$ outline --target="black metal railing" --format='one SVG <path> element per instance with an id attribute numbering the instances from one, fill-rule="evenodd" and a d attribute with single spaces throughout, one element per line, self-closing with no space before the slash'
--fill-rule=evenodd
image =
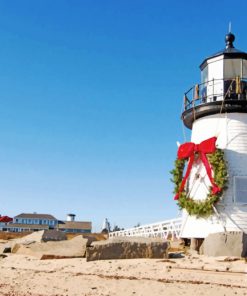
<path id="1" fill-rule="evenodd" d="M 247 100 L 247 78 L 241 78 L 238 76 L 231 79 L 214 79 L 201 84 L 197 84 L 190 88 L 184 95 L 184 111 L 202 104 L 219 101 L 236 100 Z"/>

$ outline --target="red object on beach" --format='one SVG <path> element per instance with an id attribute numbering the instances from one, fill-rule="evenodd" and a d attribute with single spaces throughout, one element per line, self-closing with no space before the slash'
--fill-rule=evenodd
<path id="1" fill-rule="evenodd" d="M 14 221 L 13 220 L 13 219 L 7 216 L 4 216 L 0 217 L 0 223 L 6 223 Z"/>

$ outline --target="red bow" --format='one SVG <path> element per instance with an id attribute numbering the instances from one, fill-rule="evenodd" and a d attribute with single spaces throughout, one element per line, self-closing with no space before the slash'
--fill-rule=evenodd
<path id="1" fill-rule="evenodd" d="M 184 159 L 189 158 L 189 162 L 188 164 L 186 173 L 183 179 L 178 192 L 175 196 L 174 198 L 175 200 L 179 199 L 180 194 L 183 190 L 188 177 L 190 174 L 194 160 L 195 156 L 195 153 L 198 153 L 199 158 L 201 159 L 206 169 L 207 174 L 212 185 L 212 193 L 215 195 L 222 190 L 216 185 L 212 176 L 212 171 L 207 158 L 206 154 L 210 154 L 215 152 L 216 148 L 215 144 L 217 139 L 216 137 L 213 137 L 203 141 L 199 144 L 191 143 L 193 142 L 188 142 L 183 144 L 179 147 L 177 155 L 178 155 L 178 159 Z"/>

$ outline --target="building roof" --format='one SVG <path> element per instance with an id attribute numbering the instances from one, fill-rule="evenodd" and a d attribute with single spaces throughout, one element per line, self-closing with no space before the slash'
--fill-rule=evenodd
<path id="1" fill-rule="evenodd" d="M 90 222 L 71 221 L 63 221 L 62 224 L 60 220 L 60 223 L 58 225 L 58 229 L 78 229 L 91 230 L 92 228 L 92 223 Z"/>
<path id="2" fill-rule="evenodd" d="M 29 213 L 22 213 L 18 215 L 13 218 L 24 218 L 29 219 L 27 218 L 32 219 L 42 219 L 57 220 L 55 217 L 49 214 L 45 214 Z"/>
<path id="3" fill-rule="evenodd" d="M 232 33 L 228 33 L 225 38 L 226 46 L 223 50 L 219 51 L 216 53 L 208 57 L 201 63 L 200 68 L 202 71 L 207 64 L 206 62 L 210 59 L 217 57 L 222 55 L 226 60 L 228 58 L 233 59 L 238 58 L 247 59 L 247 53 L 237 49 L 234 47 L 233 43 L 235 39 L 235 37 Z"/>
<path id="4" fill-rule="evenodd" d="M 0 223 L 7 223 L 13 221 L 13 219 L 7 216 L 3 216 L 1 217 L 0 218 Z"/>
<path id="5" fill-rule="evenodd" d="M 33 224 L 26 224 L 16 223 L 12 223 L 8 225 L 7 224 L 7 228 L 19 228 L 34 229 L 49 229 L 49 225 L 45 225 Z"/>

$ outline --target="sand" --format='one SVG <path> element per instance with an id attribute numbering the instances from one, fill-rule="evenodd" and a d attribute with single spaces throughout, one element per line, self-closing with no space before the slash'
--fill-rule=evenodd
<path id="1" fill-rule="evenodd" d="M 5 258 L 0 258 L 0 295 L 17 295 L 21 296 L 28 295 L 38 296 L 43 295 L 69 295 L 74 296 L 91 295 L 95 296 L 100 295 L 104 296 L 109 295 L 125 296 L 132 295 L 144 296 L 179 295 L 208 295 L 212 296 L 217 295 L 247 295 L 247 265 L 244 260 L 228 261 L 224 261 L 225 258 L 213 258 L 195 255 L 172 259 L 142 259 L 97 261 L 87 262 L 85 258 L 46 260 L 39 260 L 35 258 L 22 255 L 10 254 Z"/>

